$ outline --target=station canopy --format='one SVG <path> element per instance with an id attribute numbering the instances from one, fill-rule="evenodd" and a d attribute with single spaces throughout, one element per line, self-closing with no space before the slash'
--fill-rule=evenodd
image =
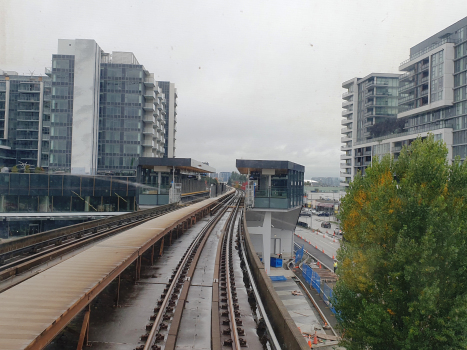
<path id="1" fill-rule="evenodd" d="M 182 173 L 192 174 L 193 173 L 213 173 L 216 171 L 215 168 L 211 167 L 207 164 L 190 158 L 164 158 L 144 157 L 140 157 L 138 161 L 138 166 L 156 171 L 165 172 L 170 172 L 174 168 L 178 170 Z"/>
<path id="2" fill-rule="evenodd" d="M 258 160 L 236 159 L 236 166 L 240 174 L 249 174 L 257 172 L 270 175 L 275 174 L 277 175 L 282 173 L 287 174 L 288 170 L 292 170 L 300 172 L 305 172 L 305 167 L 299 164 L 288 161 L 274 160 Z"/>

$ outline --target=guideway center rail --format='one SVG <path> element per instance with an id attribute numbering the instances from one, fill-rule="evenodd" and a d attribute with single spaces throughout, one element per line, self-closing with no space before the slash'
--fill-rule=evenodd
<path id="1" fill-rule="evenodd" d="M 0 294 L 0 349 L 42 349 L 69 323 L 74 316 L 94 299 L 104 288 L 135 260 L 140 259 L 141 255 L 169 232 L 181 224 L 199 214 L 207 212 L 220 198 L 212 198 L 153 219 L 101 242 L 79 254 L 47 270 Z M 226 194 L 231 195 L 233 190 Z"/>

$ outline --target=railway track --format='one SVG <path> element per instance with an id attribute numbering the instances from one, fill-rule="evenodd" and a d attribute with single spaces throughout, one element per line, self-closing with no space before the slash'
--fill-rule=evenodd
<path id="1" fill-rule="evenodd" d="M 101 225 L 93 228 L 47 240 L 25 247 L 0 254 L 0 281 L 3 281 L 11 277 L 19 275 L 41 264 L 49 262 L 59 257 L 101 240 L 119 233 L 148 221 L 179 209 L 189 204 L 179 205 L 181 206 L 168 206 L 164 207 L 159 210 L 148 215 L 144 215 L 126 220 L 117 220 L 111 224 Z M 4 288 L 0 288 L 0 292 L 12 287 L 16 284 L 13 283 Z M 43 270 L 28 275 L 29 278 Z M 23 281 L 21 279 L 18 283 Z"/>
<path id="2" fill-rule="evenodd" d="M 198 330 L 206 335 L 196 334 L 200 340 L 203 336 L 211 349 L 238 349 L 248 347 L 259 349 L 264 348 L 255 332 L 246 332 L 243 319 L 248 323 L 248 328 L 256 328 L 255 317 L 248 301 L 248 291 L 242 281 L 244 276 L 240 267 L 240 256 L 235 252 L 239 247 L 239 242 L 236 238 L 240 207 L 243 202 L 243 196 L 238 193 L 234 197 L 213 208 L 211 217 L 181 256 L 154 308 L 148 324 L 146 326 L 146 332 L 141 337 L 143 344 L 137 345 L 136 350 L 171 350 L 181 346 L 180 339 L 187 339 L 187 332 L 192 336 L 187 326 L 195 327 L 190 318 L 194 315 L 186 312 L 187 308 L 194 304 L 197 294 L 192 290 L 201 288 L 212 291 L 211 309 L 196 310 L 197 314 L 197 319 L 210 320 L 210 327 Z M 199 286 L 200 274 L 206 275 L 206 261 L 210 261 L 214 266 L 209 285 Z M 216 245 L 211 254 L 215 253 L 216 259 L 214 263 L 210 257 L 202 259 L 202 254 L 210 254 L 203 251 L 206 246 L 212 247 L 214 241 Z M 243 301 L 239 303 L 239 293 Z"/>

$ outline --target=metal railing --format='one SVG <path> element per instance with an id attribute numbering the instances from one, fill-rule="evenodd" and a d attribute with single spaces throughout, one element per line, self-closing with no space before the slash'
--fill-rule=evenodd
<path id="1" fill-rule="evenodd" d="M 400 63 L 400 67 L 401 66 L 411 61 L 416 59 L 428 52 L 435 49 L 436 48 L 447 43 L 456 43 L 460 40 L 458 39 L 453 38 L 447 37 L 449 38 L 445 38 L 438 42 L 433 44 L 418 52 L 410 56 L 410 58 Z"/>
<path id="2" fill-rule="evenodd" d="M 359 141 L 355 142 L 355 145 L 359 145 L 369 143 L 381 141 L 398 137 L 401 137 L 430 131 L 448 128 L 452 129 L 453 125 L 449 124 L 443 125 L 431 125 L 429 124 L 424 126 L 417 130 L 403 132 L 401 133 L 392 134 L 383 136 L 369 140 Z"/>

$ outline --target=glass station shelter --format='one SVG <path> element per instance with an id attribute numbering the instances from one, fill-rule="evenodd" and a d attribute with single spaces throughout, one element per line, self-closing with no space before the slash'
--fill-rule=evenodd
<path id="1" fill-rule="evenodd" d="M 305 167 L 289 161 L 267 160 L 254 160 L 236 159 L 236 167 L 241 174 L 247 175 L 248 181 L 245 202 L 247 207 L 246 216 L 248 231 L 256 251 L 264 263 L 265 270 L 269 275 L 271 261 L 276 261 L 280 254 L 285 260 L 293 257 L 293 235 L 303 202 L 304 186 L 304 177 Z"/>

